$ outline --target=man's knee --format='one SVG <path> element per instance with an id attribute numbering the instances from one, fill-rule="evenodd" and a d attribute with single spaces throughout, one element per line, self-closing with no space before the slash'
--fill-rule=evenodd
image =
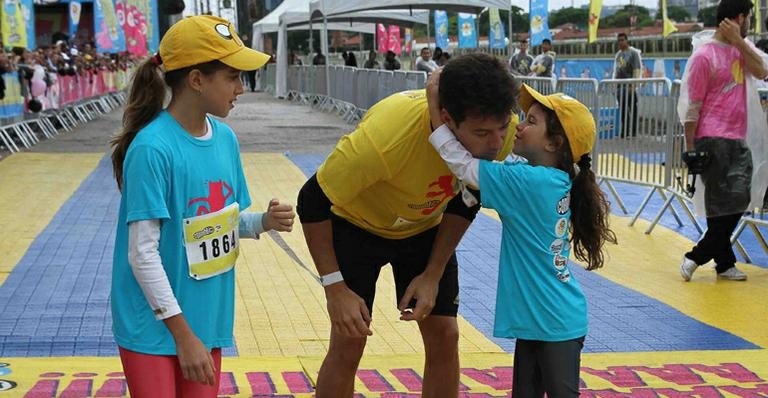
<path id="1" fill-rule="evenodd" d="M 444 316 L 432 316 L 423 322 L 421 329 L 425 345 L 429 347 L 434 347 L 439 349 L 458 346 L 459 332 L 456 318 Z"/>
<path id="2" fill-rule="evenodd" d="M 327 356 L 330 359 L 340 363 L 348 364 L 356 367 L 363 354 L 367 339 L 365 338 L 353 338 L 333 336 L 331 342 Z"/>

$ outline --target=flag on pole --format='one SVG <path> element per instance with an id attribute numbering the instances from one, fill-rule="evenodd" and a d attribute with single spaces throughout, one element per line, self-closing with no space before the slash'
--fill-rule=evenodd
<path id="1" fill-rule="evenodd" d="M 402 51 L 400 36 L 400 27 L 396 25 L 389 25 L 389 30 L 388 49 L 393 52 L 397 55 L 401 55 Z"/>
<path id="2" fill-rule="evenodd" d="M 413 33 L 411 28 L 406 28 L 405 31 L 405 49 L 406 53 L 410 53 L 412 51 Z"/>
<path id="3" fill-rule="evenodd" d="M 598 29 L 602 6 L 602 0 L 590 0 L 590 4 L 588 24 L 588 43 L 596 42 Z"/>
<path id="4" fill-rule="evenodd" d="M 378 52 L 383 54 L 386 53 L 389 47 L 389 37 L 386 29 L 384 25 L 378 22 L 376 32 L 377 32 L 377 36 Z"/>
<path id="5" fill-rule="evenodd" d="M 449 44 L 448 35 L 448 19 L 446 11 L 439 10 L 435 10 L 434 13 L 435 37 L 435 45 L 438 47 L 447 48 Z"/>
<path id="6" fill-rule="evenodd" d="M 498 49 L 505 48 L 505 30 L 504 26 L 501 22 L 498 8 L 490 8 L 489 12 L 490 32 L 489 38 L 490 44 L 490 48 L 494 49 Z"/>
<path id="7" fill-rule="evenodd" d="M 69 3 L 69 37 L 74 38 L 78 29 L 81 13 L 82 7 L 80 2 L 74 0 Z"/>
<path id="8" fill-rule="evenodd" d="M 677 29 L 670 19 L 668 18 L 667 9 L 667 0 L 662 0 L 662 6 L 663 28 L 663 37 L 666 37 L 670 34 L 677 31 Z M 754 0 L 757 1 L 759 0 Z"/>
<path id="9" fill-rule="evenodd" d="M 459 48 L 477 48 L 477 33 L 475 24 L 476 16 L 473 14 L 463 13 L 459 13 L 458 16 L 459 34 L 459 38 L 458 42 Z"/>
<path id="10" fill-rule="evenodd" d="M 548 27 L 548 0 L 530 0 L 530 46 L 536 46 L 541 44 L 545 38 L 551 40 L 551 34 Z"/>

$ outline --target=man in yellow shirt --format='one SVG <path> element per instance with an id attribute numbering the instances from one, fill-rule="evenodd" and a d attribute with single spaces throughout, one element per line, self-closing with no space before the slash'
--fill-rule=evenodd
<path id="1" fill-rule="evenodd" d="M 402 320 L 417 320 L 423 338 L 426 354 L 423 397 L 454 397 L 458 395 L 459 377 L 457 310 L 459 297 L 458 270 L 455 249 L 479 209 L 479 195 L 457 180 L 427 140 L 435 126 L 431 126 L 425 90 L 396 93 L 370 108 L 354 132 L 341 138 L 335 149 L 300 191 L 297 206 L 308 246 L 323 284 L 332 325 L 330 346 L 317 379 L 317 398 L 353 396 L 355 373 L 369 335 L 375 288 L 381 266 L 392 264 Z M 445 66 L 439 79 L 440 102 L 444 121 L 475 158 L 502 160 L 511 152 L 517 119 L 513 112 L 519 90 L 504 64 L 495 58 L 484 54 L 471 54 L 454 59 Z"/>

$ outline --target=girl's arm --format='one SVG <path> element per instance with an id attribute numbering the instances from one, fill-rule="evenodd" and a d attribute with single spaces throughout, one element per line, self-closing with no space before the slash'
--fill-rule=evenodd
<path id="1" fill-rule="evenodd" d="M 472 187 L 479 189 L 479 160 L 474 158 L 471 154 L 456 138 L 452 131 L 443 122 L 443 114 L 444 110 L 441 109 L 439 99 L 439 84 L 441 69 L 438 69 L 429 76 L 426 86 L 428 107 L 429 111 L 431 125 L 434 131 L 429 138 L 430 143 L 434 146 L 440 156 L 447 164 L 449 168 L 455 176 Z"/>
<path id="2" fill-rule="evenodd" d="M 171 288 L 167 275 L 164 270 L 158 248 L 160 236 L 160 220 L 156 219 L 136 221 L 129 223 L 128 256 L 131 268 L 136 279 L 157 319 L 162 320 L 173 336 L 176 344 L 177 354 L 183 374 L 185 379 L 215 386 L 215 376 L 214 363 L 210 353 L 190 328 L 183 315 Z"/>
<path id="3" fill-rule="evenodd" d="M 261 213 L 240 212 L 239 221 L 239 234 L 241 238 L 245 238 L 258 239 L 260 233 L 272 230 L 284 232 L 291 232 L 295 216 L 293 208 L 290 204 L 282 204 L 276 199 L 272 199 L 269 204 L 267 212 Z"/>
<path id="4" fill-rule="evenodd" d="M 473 157 L 457 139 L 447 125 L 444 124 L 439 127 L 430 135 L 429 140 L 440 156 L 446 163 L 453 174 L 458 178 L 468 185 L 477 189 L 481 188 L 479 182 L 479 172 L 480 160 Z"/>

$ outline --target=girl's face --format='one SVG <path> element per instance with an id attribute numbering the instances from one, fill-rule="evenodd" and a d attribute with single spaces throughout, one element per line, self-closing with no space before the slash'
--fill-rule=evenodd
<path id="1" fill-rule="evenodd" d="M 205 109 L 207 113 L 220 117 L 226 117 L 233 107 L 237 97 L 244 92 L 243 84 L 240 78 L 240 71 L 227 66 L 226 68 L 217 70 L 215 73 L 207 76 L 203 75 L 201 81 L 201 93 Z"/>
<path id="2" fill-rule="evenodd" d="M 517 129 L 517 138 L 514 145 L 514 153 L 525 158 L 532 164 L 539 164 L 541 159 L 545 157 L 546 153 L 556 151 L 557 145 L 547 135 L 547 131 L 546 120 L 547 116 L 542 106 L 538 103 L 533 103 L 529 110 L 524 121 L 518 124 Z"/>

